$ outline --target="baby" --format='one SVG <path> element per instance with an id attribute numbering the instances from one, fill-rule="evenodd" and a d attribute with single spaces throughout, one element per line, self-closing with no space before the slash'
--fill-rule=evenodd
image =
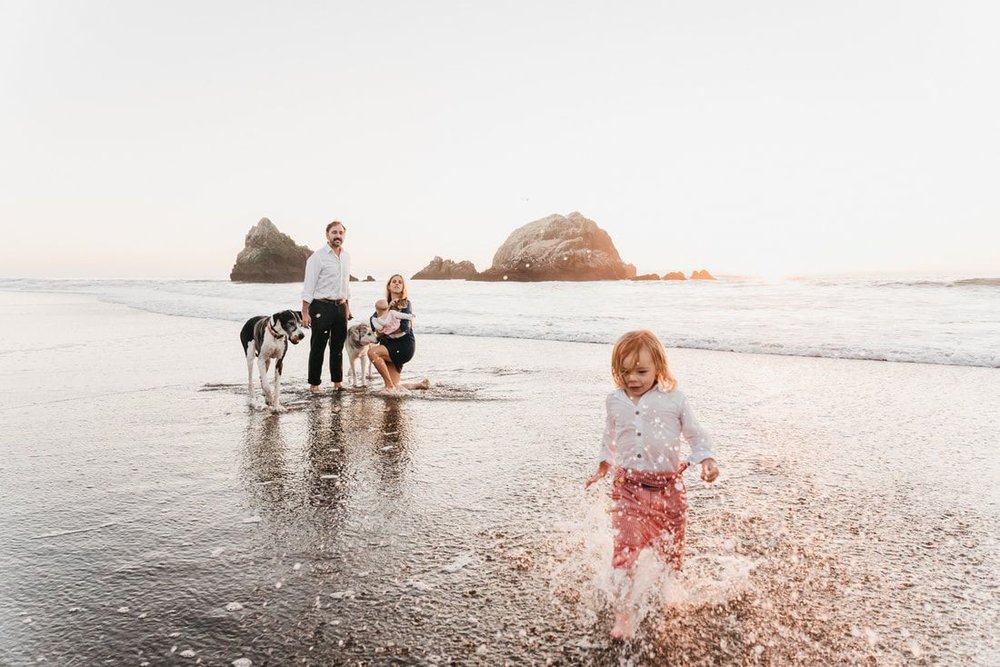
<path id="1" fill-rule="evenodd" d="M 402 320 L 412 320 L 416 317 L 411 314 L 390 309 L 388 302 L 384 299 L 380 299 L 374 302 L 376 313 L 371 319 L 371 323 L 374 331 L 380 335 L 387 335 L 396 332 L 400 327 Z"/>

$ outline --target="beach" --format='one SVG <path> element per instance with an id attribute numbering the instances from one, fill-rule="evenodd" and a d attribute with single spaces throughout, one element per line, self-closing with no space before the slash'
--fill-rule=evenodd
<path id="1" fill-rule="evenodd" d="M 253 664 L 536 664 L 591 665 L 728 664 L 1000 664 L 1000 385 L 997 368 L 670 349 L 673 371 L 720 455 L 721 479 L 706 486 L 689 472 L 688 560 L 682 575 L 665 572 L 650 558 L 640 561 L 643 619 L 635 641 L 611 643 L 607 593 L 611 547 L 606 482 L 586 492 L 582 483 L 593 471 L 603 423 L 610 344 L 417 333 L 417 353 L 403 379 L 430 378 L 433 389 L 395 398 L 360 389 L 311 397 L 305 387 L 308 342 L 289 351 L 282 393 L 287 415 L 249 409 L 238 322 L 146 312 L 79 294 L 0 291 L 0 502 L 0 664 Z"/>

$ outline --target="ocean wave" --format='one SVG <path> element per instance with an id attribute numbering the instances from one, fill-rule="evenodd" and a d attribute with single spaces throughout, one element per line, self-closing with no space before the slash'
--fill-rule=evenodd
<path id="1" fill-rule="evenodd" d="M 970 278 L 955 281 L 955 286 L 985 286 L 1000 287 L 1000 278 Z"/>
<path id="2" fill-rule="evenodd" d="M 875 281 L 873 276 L 856 276 L 853 282 L 821 283 L 716 283 L 709 289 L 661 289 L 631 282 L 510 284 L 426 281 L 415 285 L 419 317 L 414 330 L 421 333 L 611 345 L 623 331 L 643 327 L 657 332 L 669 347 L 759 354 L 1000 368 L 1000 339 L 995 304 L 1000 278 L 981 277 L 931 281 L 915 275 L 901 281 Z M 152 313 L 241 323 L 249 317 L 299 307 L 299 284 L 234 284 L 227 281 L 81 280 L 0 280 L 0 290 L 74 293 Z M 352 303 L 357 321 L 363 321 L 382 286 L 358 283 L 354 288 Z M 928 293 L 926 287 L 972 286 Z"/>
<path id="3" fill-rule="evenodd" d="M 884 288 L 946 288 L 975 286 L 1000 287 L 1000 277 L 948 278 L 919 278 L 899 279 L 879 277 L 868 277 L 846 276 L 844 277 L 792 277 L 787 280 L 791 283 L 806 284 L 815 287 L 842 288 L 867 288 L 871 287 Z"/>
<path id="4" fill-rule="evenodd" d="M 1000 368 L 1000 354 L 968 352 L 946 352 L 924 349 L 905 350 L 893 349 L 875 349 L 867 347 L 835 346 L 824 344 L 809 345 L 805 344 L 791 345 L 772 341 L 761 342 L 722 341 L 714 339 L 674 338 L 657 331 L 667 348 L 692 349 L 750 354 L 838 359 L 881 361 L 890 362 Z M 427 327 L 421 327 L 420 333 L 460 336 L 568 343 L 613 345 L 617 337 L 593 332 L 571 335 L 547 334 L 507 331 Z"/>
<path id="5" fill-rule="evenodd" d="M 1000 278 L 967 278 L 969 279 L 949 280 L 928 280 L 906 281 L 886 281 L 874 283 L 875 287 L 892 287 L 907 288 L 914 287 L 921 288 L 925 287 L 930 288 L 947 288 L 975 286 L 1000 287 Z"/>

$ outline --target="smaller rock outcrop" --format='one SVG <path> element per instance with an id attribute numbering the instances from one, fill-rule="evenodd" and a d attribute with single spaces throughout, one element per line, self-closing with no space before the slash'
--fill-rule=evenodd
<path id="1" fill-rule="evenodd" d="M 660 280 L 659 274 L 651 273 L 649 274 L 645 274 L 639 275 L 632 279 L 636 281 L 645 281 Z"/>
<path id="2" fill-rule="evenodd" d="M 230 275 L 230 281 L 265 283 L 299 282 L 303 280 L 306 261 L 313 251 L 307 247 L 296 244 L 288 235 L 281 233 L 271 221 L 265 217 L 252 227 L 246 236 L 244 249 L 239 252 Z"/>
<path id="3" fill-rule="evenodd" d="M 411 277 L 411 279 L 436 280 L 468 279 L 476 276 L 478 272 L 473 264 L 467 260 L 458 262 L 448 259 L 443 259 L 439 256 L 435 256 L 430 263 Z"/>
<path id="4" fill-rule="evenodd" d="M 364 282 L 375 282 L 375 280 L 369 273 L 363 281 Z"/>
<path id="5" fill-rule="evenodd" d="M 691 277 L 692 280 L 716 280 L 716 278 L 709 273 L 709 271 L 703 269 L 693 271 Z"/>
<path id="6" fill-rule="evenodd" d="M 686 280 L 687 278 L 683 272 L 676 271 L 665 273 L 662 280 Z"/>

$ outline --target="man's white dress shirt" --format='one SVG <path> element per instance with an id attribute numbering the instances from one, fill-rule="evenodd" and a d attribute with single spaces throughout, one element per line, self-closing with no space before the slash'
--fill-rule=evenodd
<path id="1" fill-rule="evenodd" d="M 684 394 L 679 390 L 665 391 L 657 384 L 634 403 L 623 388 L 609 394 L 606 400 L 607 418 L 599 458 L 615 467 L 651 472 L 677 472 L 681 462 L 680 450 L 682 434 L 692 449 L 688 462 L 694 464 L 716 456 L 711 447 L 710 438 L 697 422 Z"/>
<path id="2" fill-rule="evenodd" d="M 316 298 L 337 300 L 350 298 L 350 256 L 347 251 L 342 248 L 339 257 L 333 250 L 329 244 L 324 244 L 311 255 L 306 262 L 304 282 L 302 292 L 302 298 L 304 302 L 310 303 Z"/>

